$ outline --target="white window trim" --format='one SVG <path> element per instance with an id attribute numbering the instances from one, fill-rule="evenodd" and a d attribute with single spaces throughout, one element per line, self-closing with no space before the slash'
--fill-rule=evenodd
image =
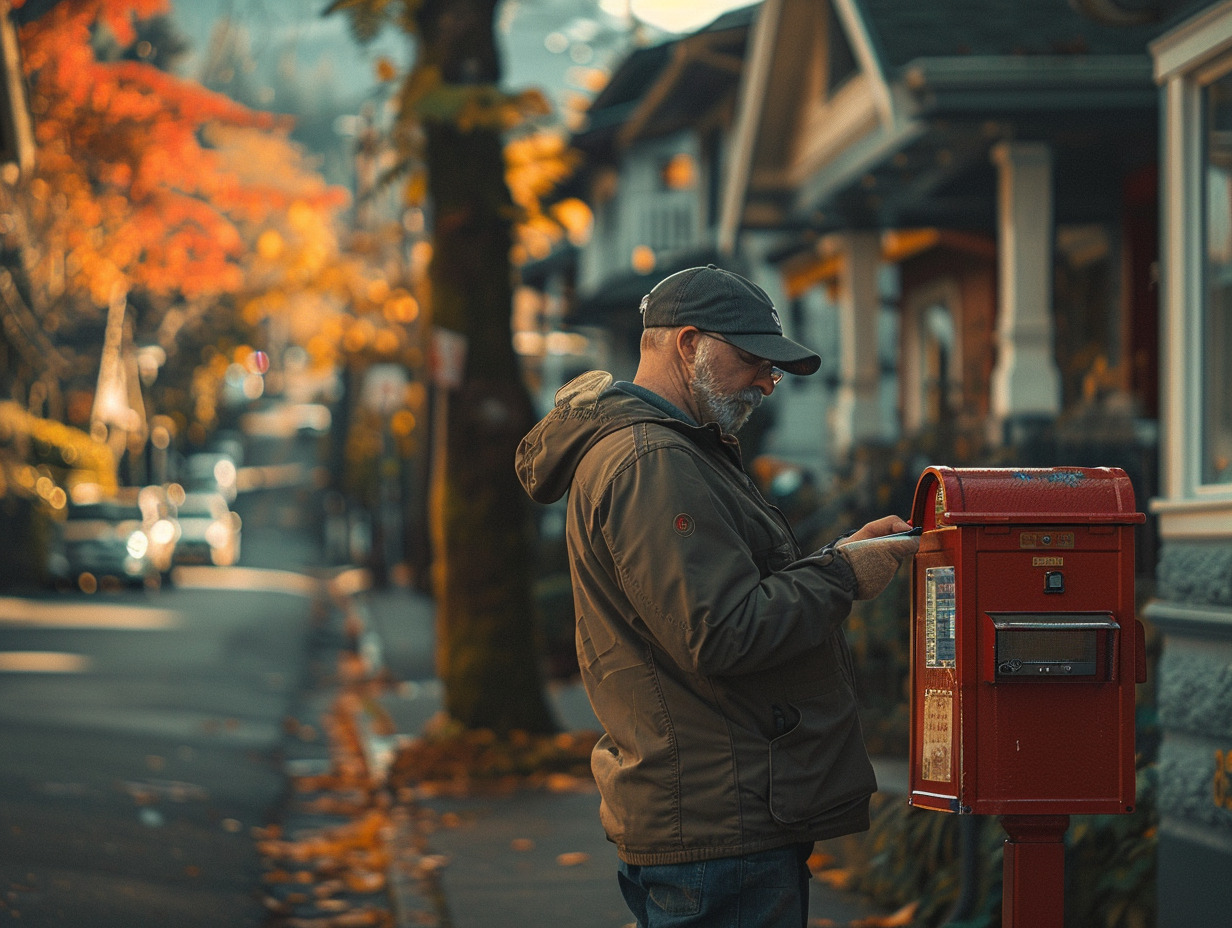
<path id="1" fill-rule="evenodd" d="M 1220 504 L 1232 499 L 1232 485 L 1202 483 L 1202 366 L 1204 295 L 1204 228 L 1203 180 L 1203 92 L 1206 86 L 1232 68 L 1232 0 L 1201 13 L 1153 43 L 1156 79 L 1163 87 L 1161 234 L 1163 264 L 1161 373 L 1162 397 L 1161 490 L 1168 501 L 1205 500 Z M 1158 511 L 1193 512 L 1190 506 L 1173 507 L 1163 503 L 1153 507 Z"/>

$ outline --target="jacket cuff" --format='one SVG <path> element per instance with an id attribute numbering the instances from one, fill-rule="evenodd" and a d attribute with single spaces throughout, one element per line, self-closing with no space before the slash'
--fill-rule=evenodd
<path id="1" fill-rule="evenodd" d="M 847 558 L 840 555 L 836 549 L 837 543 L 853 533 L 847 532 L 815 553 L 804 558 L 804 562 L 823 568 L 836 575 L 839 582 L 854 597 L 857 586 L 855 574 Z"/>

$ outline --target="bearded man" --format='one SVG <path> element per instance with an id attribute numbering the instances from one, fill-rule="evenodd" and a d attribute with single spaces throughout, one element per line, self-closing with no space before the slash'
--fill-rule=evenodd
<path id="1" fill-rule="evenodd" d="M 617 382 L 606 372 L 587 372 L 560 390 L 554 408 L 522 441 L 515 461 L 520 480 L 531 498 L 548 504 L 568 493 L 566 529 L 576 613 L 576 644 L 583 683 L 605 733 L 593 750 L 592 767 L 601 795 L 600 820 L 617 851 L 620 888 L 640 928 L 799 928 L 808 922 L 809 856 L 815 841 L 868 829 L 869 797 L 877 787 L 857 716 L 851 656 L 841 627 L 854 600 L 877 596 L 918 544 L 903 519 L 889 515 L 816 552 L 804 554 L 782 513 L 766 501 L 743 468 L 736 432 L 785 374 L 812 375 L 821 364 L 817 354 L 784 336 L 778 315 L 766 291 L 737 274 L 710 265 L 677 272 L 661 281 L 641 301 L 644 329 L 635 381 Z"/>

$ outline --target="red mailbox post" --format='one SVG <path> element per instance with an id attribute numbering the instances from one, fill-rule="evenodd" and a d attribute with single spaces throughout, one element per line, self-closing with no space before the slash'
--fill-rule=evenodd
<path id="1" fill-rule="evenodd" d="M 1135 803 L 1135 683 L 1145 679 L 1144 634 L 1134 610 L 1134 525 L 1142 522 L 1128 476 L 1119 468 L 963 469 L 929 466 L 916 485 L 912 522 L 924 529 L 913 567 L 910 802 L 918 807 L 964 814 L 998 815 L 1006 831 L 1003 928 L 1061 928 L 1063 921 L 1064 836 L 1071 814 L 1130 813 Z"/>

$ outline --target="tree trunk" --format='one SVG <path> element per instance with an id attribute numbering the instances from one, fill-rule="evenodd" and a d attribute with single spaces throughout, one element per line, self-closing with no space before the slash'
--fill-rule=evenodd
<path id="1" fill-rule="evenodd" d="M 533 409 L 520 375 L 511 340 L 512 279 L 509 261 L 513 207 L 504 176 L 503 142 L 498 130 L 431 122 L 426 124 L 428 189 L 434 217 L 434 253 L 429 274 L 433 324 L 466 336 L 468 347 L 463 384 L 447 396 L 443 441 L 432 482 L 431 514 L 437 618 L 437 670 L 445 689 L 445 711 L 465 726 L 506 733 L 513 730 L 549 731 L 556 727 L 545 700 L 531 586 L 529 507 L 512 467 L 517 444 L 533 422 Z M 423 27 L 427 56 L 440 62 L 447 81 L 478 74 L 485 83 L 496 83 L 496 76 L 484 73 L 494 65 L 491 1 L 426 4 L 449 15 Z M 486 39 L 473 17 L 486 10 Z M 470 25 L 475 40 L 459 41 L 460 28 Z M 467 8 L 472 19 L 458 18 L 458 7 Z"/>

